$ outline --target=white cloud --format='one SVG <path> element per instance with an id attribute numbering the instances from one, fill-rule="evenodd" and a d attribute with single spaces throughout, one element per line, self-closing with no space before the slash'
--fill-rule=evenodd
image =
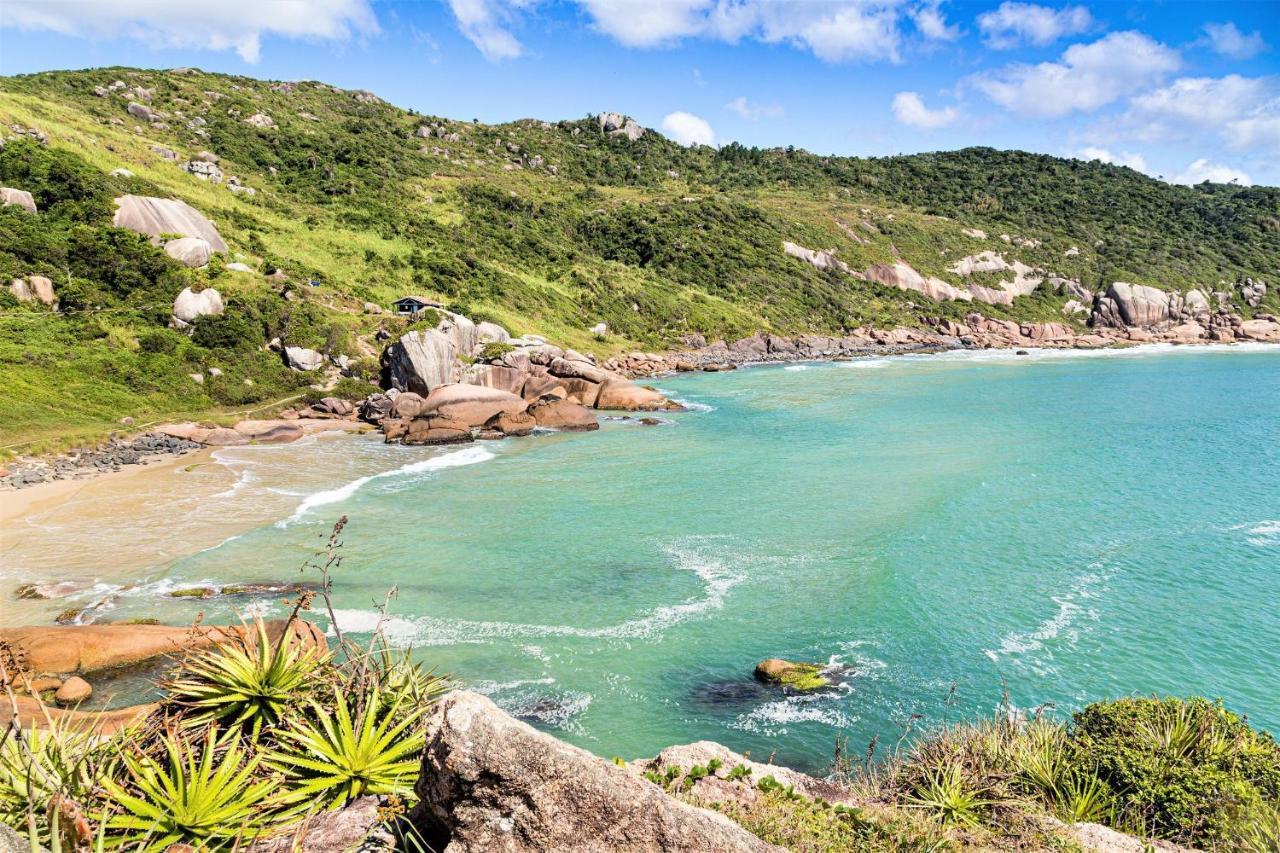
<path id="1" fill-rule="evenodd" d="M 1252 181 L 1246 173 L 1228 166 L 1214 163 L 1202 158 L 1194 161 L 1182 172 L 1176 175 L 1171 179 L 1172 183 L 1193 185 L 1206 181 L 1214 183 L 1229 183 L 1233 181 L 1246 186 L 1251 185 Z"/>
<path id="2" fill-rule="evenodd" d="M 1019 115 L 1052 118 L 1064 116 L 1074 111 L 1090 112 L 1157 82 L 1180 66 L 1179 54 L 1174 50 L 1138 32 L 1127 31 L 1112 33 L 1092 43 L 1071 45 L 1062 55 L 1059 62 L 1046 62 L 1035 65 L 1015 64 L 993 74 L 981 74 L 971 78 L 971 82 L 998 104 Z"/>
<path id="3" fill-rule="evenodd" d="M 706 0 L 578 0 L 592 18 L 596 28 L 608 34 L 624 45 L 635 47 L 650 47 L 665 44 L 700 32 L 707 25 Z"/>
<path id="4" fill-rule="evenodd" d="M 508 29 L 509 10 L 498 0 L 447 0 L 463 35 L 474 44 L 488 61 L 499 61 L 519 57 L 523 51 L 522 45 Z"/>
<path id="5" fill-rule="evenodd" d="M 745 120 L 752 121 L 757 121 L 763 118 L 781 118 L 784 113 L 784 108 L 778 104 L 761 104 L 752 102 L 743 95 L 726 104 L 725 108 L 736 113 Z"/>
<path id="6" fill-rule="evenodd" d="M 910 12 L 917 29 L 926 39 L 937 41 L 954 41 L 960 37 L 961 31 L 959 26 L 948 24 L 938 2 L 931 2 L 918 6 Z"/>
<path id="7" fill-rule="evenodd" d="M 1087 161 L 1098 160 L 1102 162 L 1130 168 L 1143 173 L 1149 173 L 1148 165 L 1145 159 L 1141 154 L 1133 152 L 1119 152 L 1115 154 L 1104 148 L 1091 146 L 1081 149 L 1078 153 L 1079 158 Z"/>
<path id="8" fill-rule="evenodd" d="M 977 19 L 978 28 L 985 34 L 987 44 L 996 49 L 1009 49 L 1024 44 L 1044 46 L 1064 37 L 1085 32 L 1094 24 L 1089 10 L 1083 6 L 1074 6 L 1057 9 L 1045 6 L 1006 0 L 997 9 L 982 13 Z"/>
<path id="9" fill-rule="evenodd" d="M 1255 115 L 1229 122 L 1224 133 L 1228 146 L 1235 150 L 1245 150 L 1280 151 L 1280 102 L 1273 102 Z"/>
<path id="10" fill-rule="evenodd" d="M 667 136 L 682 145 L 688 146 L 697 145 L 715 145 L 715 135 L 709 123 L 700 117 L 684 111 L 676 111 L 665 116 L 661 124 L 661 128 Z"/>
<path id="11" fill-rule="evenodd" d="M 893 99 L 892 110 L 897 121 L 906 125 L 926 129 L 936 129 L 952 124 L 959 116 L 958 110 L 953 107 L 932 110 L 927 108 L 917 92 L 899 92 Z"/>
<path id="12" fill-rule="evenodd" d="M 1241 60 L 1250 58 L 1267 49 L 1267 45 L 1259 31 L 1255 31 L 1247 35 L 1243 34 L 1232 21 L 1219 24 L 1210 23 L 1204 26 L 1205 38 L 1202 42 L 1208 45 L 1214 52 L 1230 58 Z"/>
<path id="13" fill-rule="evenodd" d="M 310 0 L 306 2 L 271 2 L 263 0 L 220 0 L 213 2 L 183 4 L 180 10 L 161 0 L 4 0 L 4 13 L 0 26 L 29 30 L 49 30 L 66 35 L 100 38 L 122 36 L 139 39 L 155 46 L 219 51 L 233 49 L 247 62 L 258 62 L 263 35 L 311 39 L 346 40 L 356 33 L 377 33 L 377 20 L 367 0 Z"/>
<path id="14" fill-rule="evenodd" d="M 669 45 L 686 38 L 707 38 L 732 42 L 748 37 L 765 43 L 787 43 L 806 50 L 827 61 L 880 60 L 899 61 L 901 0 L 576 0 L 592 19 L 595 28 L 625 45 L 635 47 L 656 47 Z"/>
<path id="15" fill-rule="evenodd" d="M 1217 125 L 1228 122 L 1257 107 L 1265 101 L 1267 87 L 1264 79 L 1248 78 L 1233 74 L 1220 78 L 1179 78 L 1170 85 L 1133 98 L 1132 107 L 1149 118 L 1167 118 L 1192 124 Z"/>
<path id="16" fill-rule="evenodd" d="M 1232 150 L 1280 151 L 1280 87 L 1275 78 L 1250 78 L 1232 74 L 1219 78 L 1179 78 L 1169 85 L 1134 97 L 1122 123 L 1127 126 L 1127 134 L 1135 139 L 1154 141 L 1203 137 L 1207 134 L 1216 135 Z"/>

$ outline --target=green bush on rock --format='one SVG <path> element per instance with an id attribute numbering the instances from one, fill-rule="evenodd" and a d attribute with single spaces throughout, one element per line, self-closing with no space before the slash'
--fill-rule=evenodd
<path id="1" fill-rule="evenodd" d="M 1075 714 L 1070 740 L 1074 763 L 1088 763 L 1117 795 L 1121 821 L 1146 828 L 1163 837 L 1209 846 L 1231 840 L 1240 825 L 1280 804 L 1280 748 L 1269 734 L 1253 730 L 1245 720 L 1218 704 L 1205 699 L 1133 698 L 1091 705 Z"/>

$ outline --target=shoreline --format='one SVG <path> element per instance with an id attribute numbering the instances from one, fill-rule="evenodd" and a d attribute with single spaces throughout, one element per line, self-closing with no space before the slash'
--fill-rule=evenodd
<path id="1" fill-rule="evenodd" d="M 992 347 L 976 347 L 955 343 L 913 343 L 872 345 L 833 354 L 803 352 L 795 349 L 761 353 L 751 351 L 712 347 L 661 354 L 634 353 L 661 360 L 661 368 L 650 371 L 619 370 L 634 379 L 657 379 L 694 373 L 710 373 L 799 363 L 818 364 L 951 354 L 1011 353 L 1016 357 L 1033 357 L 1038 354 L 1047 354 L 1201 350 L 1225 351 L 1280 348 L 1280 344 L 1264 341 L 1204 341 L 1190 342 L 1117 340 L 1107 345 L 1086 347 L 1037 345 Z M 31 505 L 70 492 L 73 496 L 88 484 L 110 479 L 122 480 L 141 471 L 175 467 L 181 460 L 200 458 L 196 464 L 220 463 L 211 456 L 220 447 L 207 445 L 197 450 L 155 456 L 115 470 L 84 469 L 76 478 L 44 481 L 24 486 L 0 485 L 0 525 L 9 524 L 25 515 Z M 357 434 L 373 429 L 364 423 L 323 420 L 310 423 L 298 420 L 306 434 L 334 431 Z M 48 454 L 22 458 L 43 461 L 59 458 L 64 454 Z M 0 557 L 5 550 L 0 539 Z"/>

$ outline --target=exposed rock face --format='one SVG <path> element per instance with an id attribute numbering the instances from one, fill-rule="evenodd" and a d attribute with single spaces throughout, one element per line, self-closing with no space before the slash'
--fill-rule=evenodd
<path id="1" fill-rule="evenodd" d="M 782 245 L 785 253 L 804 260 L 819 269 L 835 269 L 848 274 L 854 274 L 847 264 L 837 259 L 832 251 L 813 250 L 789 241 L 784 241 Z"/>
<path id="2" fill-rule="evenodd" d="M 212 248 L 206 240 L 198 237 L 183 237 L 166 243 L 164 247 L 166 254 L 190 268 L 204 267 L 209 261 L 212 255 Z"/>
<path id="3" fill-rule="evenodd" d="M 181 200 L 127 195 L 114 200 L 118 208 L 111 223 L 116 227 L 124 228 L 155 237 L 165 234 L 177 234 L 205 239 L 213 251 L 227 252 L 227 246 L 212 223 L 197 211 Z"/>
<path id="4" fill-rule="evenodd" d="M 635 141 L 644 135 L 645 129 L 633 120 L 619 113 L 603 112 L 596 117 L 602 131 L 610 135 L 616 135 L 623 136 L 629 140 Z"/>
<path id="5" fill-rule="evenodd" d="M 815 778 L 788 768 L 754 761 L 715 742 L 701 741 L 693 743 L 668 747 L 651 760 L 631 762 L 627 768 L 639 774 L 651 770 L 663 775 L 670 767 L 685 773 L 694 766 L 706 767 L 714 760 L 719 760 L 721 768 L 716 775 L 709 775 L 694 780 L 689 793 L 700 801 L 708 803 L 735 802 L 748 805 L 760 795 L 756 786 L 759 781 L 770 776 L 782 785 L 793 788 L 796 793 L 811 799 L 823 799 L 833 804 L 858 805 L 857 801 L 848 790 L 835 783 Z M 730 782 L 724 776 L 736 767 L 745 767 L 750 773 L 741 783 Z"/>
<path id="6" fill-rule="evenodd" d="M 127 112 L 134 117 L 144 121 L 150 122 L 155 118 L 150 108 L 140 103 L 132 102 L 127 105 Z"/>
<path id="7" fill-rule="evenodd" d="M 1246 278 L 1244 282 L 1240 286 L 1240 291 L 1241 297 L 1249 307 L 1258 307 L 1261 303 L 1266 293 L 1266 284 L 1260 281 L 1255 282 L 1252 278 Z"/>
<path id="8" fill-rule="evenodd" d="M 52 307 L 56 305 L 57 301 L 52 282 L 48 277 L 33 275 L 23 279 L 12 279 L 9 285 L 10 292 L 21 301 L 38 301 L 48 306 Z"/>
<path id="9" fill-rule="evenodd" d="M 1238 329 L 1239 336 L 1247 340 L 1271 342 L 1280 342 L 1280 322 L 1264 319 L 1253 319 L 1241 323 Z"/>
<path id="10" fill-rule="evenodd" d="M 419 416 L 408 422 L 401 440 L 407 444 L 447 444 L 469 442 L 473 440 L 470 425 L 462 421 L 439 416 Z"/>
<path id="11" fill-rule="evenodd" d="M 261 113 L 255 113 L 244 120 L 246 123 L 256 127 L 269 129 L 278 127 L 276 123 L 269 115 Z"/>
<path id="12" fill-rule="evenodd" d="M 528 412 L 535 420 L 538 427 L 571 431 L 584 431 L 595 430 L 599 428 L 598 420 L 592 412 L 583 406 L 565 399 L 545 398 L 529 406 Z"/>
<path id="13" fill-rule="evenodd" d="M 502 412 L 496 415 L 483 425 L 485 429 L 499 432 L 506 436 L 524 436 L 532 433 L 537 424 L 533 416 L 524 411 L 519 413 L 513 414 Z"/>
<path id="14" fill-rule="evenodd" d="M 1109 318 L 1111 325 L 1115 325 L 1114 319 L 1118 318 L 1123 325 L 1134 326 L 1152 326 L 1170 320 L 1170 301 L 1168 293 L 1153 287 L 1122 282 L 1115 282 L 1109 287 L 1103 300 L 1109 300 L 1111 304 L 1102 313 Z M 1110 307 L 1114 304 L 1114 312 Z"/>
<path id="15" fill-rule="evenodd" d="M 495 323 L 484 321 L 476 324 L 476 331 L 478 339 L 480 343 L 506 343 L 512 338 L 507 330 L 501 326 Z"/>
<path id="16" fill-rule="evenodd" d="M 528 403 L 520 397 L 507 391 L 477 385 L 451 384 L 437 387 L 428 395 L 419 411 L 420 415 L 436 416 L 460 422 L 469 427 L 481 427 L 498 414 L 515 415 L 525 413 Z"/>
<path id="17" fill-rule="evenodd" d="M 207 288 L 199 292 L 193 292 L 188 286 L 175 299 L 172 314 L 177 326 L 181 327 L 191 323 L 201 316 L 220 316 L 224 311 L 224 304 L 219 292 L 213 288 Z"/>
<path id="18" fill-rule="evenodd" d="M 628 380 L 617 380 L 611 379 L 600 386 L 594 405 L 597 409 L 631 411 L 652 411 L 659 408 L 673 407 L 662 394 L 652 389 L 637 385 Z"/>
<path id="19" fill-rule="evenodd" d="M 961 290 L 950 284 L 935 277 L 926 278 L 905 262 L 898 261 L 891 265 L 885 264 L 874 265 L 865 271 L 865 278 L 901 290 L 912 290 L 939 301 L 970 301 L 975 297 L 969 291 Z"/>
<path id="20" fill-rule="evenodd" d="M 988 250 L 975 255 L 963 258 L 951 267 L 950 271 L 963 277 L 982 272 L 1010 272 L 1014 274 L 1011 281 L 1001 281 L 996 288 L 973 284 L 968 287 L 974 299 L 989 304 L 1011 305 L 1015 297 L 1029 295 L 1043 282 L 1043 275 L 1037 275 L 1037 271 L 1016 259 L 1011 264 L 999 253 Z"/>
<path id="21" fill-rule="evenodd" d="M 233 262 L 225 265 L 224 269 L 228 271 L 233 271 L 237 272 L 250 273 L 255 272 L 252 268 L 241 262 Z"/>
<path id="22" fill-rule="evenodd" d="M 247 853 L 335 853 L 347 851 L 395 850 L 394 839 L 385 827 L 378 797 L 362 797 L 336 811 L 321 812 L 311 817 L 301 825 L 282 835 L 255 840 L 247 849 Z"/>
<path id="23" fill-rule="evenodd" d="M 1196 318 L 1209 314 L 1212 310 L 1209 301 L 1202 291 L 1198 289 L 1192 289 L 1186 293 L 1183 299 L 1183 311 L 1184 315 Z"/>
<path id="24" fill-rule="evenodd" d="M 411 331 L 392 344 L 384 351 L 382 359 L 388 382 L 392 387 L 402 391 L 408 391 L 424 396 L 437 386 L 458 381 L 460 375 L 459 352 L 453 337 L 437 329 Z"/>
<path id="25" fill-rule="evenodd" d="M 429 848 L 447 853 L 634 850 L 751 852 L 776 850 L 721 815 L 681 803 L 653 785 L 616 766 L 540 732 L 500 711 L 488 698 L 466 691 L 452 693 L 437 704 L 428 719 L 428 741 L 417 791 L 421 802 L 412 819 Z"/>
<path id="26" fill-rule="evenodd" d="M 237 626 L 223 628 L 207 626 L 197 628 L 154 625 L 103 624 L 75 626 L 0 628 L 0 639 L 22 651 L 27 672 L 34 675 L 83 675 L 106 669 L 136 664 L 185 649 L 207 647 L 244 637 L 252 641 L 254 629 Z M 326 648 L 323 632 L 307 622 L 294 622 L 290 630 L 290 640 L 309 648 Z M 265 625 L 271 643 L 279 642 L 285 627 L 285 620 L 272 620 Z"/>
<path id="27" fill-rule="evenodd" d="M 222 182 L 224 175 L 222 171 L 213 161 L 199 160 L 192 160 L 182 166 L 183 170 L 188 172 L 198 178 L 218 184 Z"/>
<path id="28" fill-rule="evenodd" d="M 299 371 L 311 371 L 319 369 L 324 363 L 324 357 L 321 353 L 308 348 L 289 346 L 284 351 L 286 361 L 291 369 Z"/>
<path id="29" fill-rule="evenodd" d="M 32 195 L 29 191 L 5 187 L 0 187 L 0 206 L 18 206 L 33 214 L 37 213 L 37 206 Z"/>

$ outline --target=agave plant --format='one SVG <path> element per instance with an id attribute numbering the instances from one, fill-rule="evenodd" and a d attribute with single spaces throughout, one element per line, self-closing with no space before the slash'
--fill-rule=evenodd
<path id="1" fill-rule="evenodd" d="M 1059 796 L 1060 788 L 1069 772 L 1065 744 L 1065 731 L 1061 726 L 1038 720 L 1027 728 L 1015 752 L 1015 761 L 1020 777 L 1047 801 L 1055 801 Z"/>
<path id="2" fill-rule="evenodd" d="M 972 788 L 964 777 L 962 767 L 954 761 L 931 770 L 917 786 L 914 793 L 907 801 L 907 806 L 931 812 L 943 825 L 979 826 L 982 810 L 992 802 L 981 798 L 980 792 Z"/>
<path id="3" fill-rule="evenodd" d="M 192 712 L 186 718 L 193 724 L 203 724 L 212 719 L 233 727 L 248 726 L 256 739 L 263 726 L 276 726 L 288 708 L 295 706 L 313 690 L 316 672 L 328 660 L 328 655 L 287 641 L 284 634 L 274 647 L 269 640 L 263 620 L 255 619 L 256 643 L 244 641 L 237 645 L 228 644 L 194 655 L 183 662 L 179 675 L 165 685 L 173 701 Z"/>
<path id="4" fill-rule="evenodd" d="M 37 835 L 48 837 L 48 817 L 51 802 L 85 803 L 95 788 L 95 780 L 107 763 L 108 751 L 100 739 L 87 732 L 75 730 L 51 718 L 44 729 L 33 728 L 6 734 L 0 741 L 0 822 L 30 832 L 29 819 L 33 815 L 37 821 Z"/>
<path id="5" fill-rule="evenodd" d="M 211 850 L 225 849 L 261 831 L 267 797 L 276 784 L 274 780 L 254 780 L 261 759 L 241 749 L 238 731 L 219 741 L 216 729 L 208 729 L 199 745 L 171 732 L 162 738 L 167 758 L 163 763 L 143 753 L 125 753 L 123 757 L 125 784 L 109 777 L 101 780 L 109 799 L 123 811 L 107 820 L 107 827 L 113 831 L 107 845 L 150 853 L 180 842 Z"/>
<path id="6" fill-rule="evenodd" d="M 421 664 L 413 661 L 409 654 L 393 651 L 383 642 L 377 647 L 376 676 L 376 691 L 383 711 L 396 706 L 411 707 L 425 706 L 434 702 L 449 689 L 448 677 L 435 675 L 434 671 L 425 669 Z"/>
<path id="7" fill-rule="evenodd" d="M 279 746 L 268 754 L 267 765 L 285 775 L 290 790 L 279 797 L 280 803 L 297 808 L 336 808 L 363 795 L 410 795 L 419 770 L 418 756 L 426 742 L 418 723 L 428 706 L 397 703 L 388 708 L 375 687 L 362 697 L 350 697 L 335 687 L 333 710 L 313 701 L 310 705 L 312 719 L 298 717 L 277 732 Z"/>
<path id="8" fill-rule="evenodd" d="M 1109 823 L 1114 811 L 1112 793 L 1107 784 L 1091 772 L 1078 770 L 1068 773 L 1057 790 L 1057 809 L 1061 816 L 1069 822 Z"/>

